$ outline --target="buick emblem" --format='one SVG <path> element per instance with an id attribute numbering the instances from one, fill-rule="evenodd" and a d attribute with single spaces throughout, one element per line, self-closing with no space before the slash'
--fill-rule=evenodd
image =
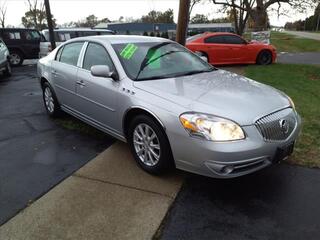
<path id="1" fill-rule="evenodd" d="M 280 127 L 282 132 L 285 134 L 287 134 L 289 131 L 289 124 L 287 120 L 283 119 L 282 118 L 279 122 Z"/>

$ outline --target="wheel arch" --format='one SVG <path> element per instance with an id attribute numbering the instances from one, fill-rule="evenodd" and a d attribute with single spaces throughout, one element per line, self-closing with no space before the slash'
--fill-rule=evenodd
<path id="1" fill-rule="evenodd" d="M 46 82 L 50 84 L 48 80 L 44 77 L 42 76 L 40 79 L 41 88 L 43 89 L 44 83 L 46 83 Z"/>
<path id="2" fill-rule="evenodd" d="M 18 52 L 21 53 L 23 58 L 25 58 L 26 55 L 24 51 L 18 47 L 11 47 L 13 48 L 9 48 L 9 53 L 10 55 L 12 51 Z"/>
<path id="3" fill-rule="evenodd" d="M 166 130 L 165 126 L 158 116 L 156 114 L 149 110 L 143 107 L 138 106 L 134 106 L 126 110 L 122 122 L 123 132 L 125 137 L 127 138 L 128 135 L 129 125 L 131 121 L 134 117 L 139 115 L 142 114 L 146 115 L 150 117 L 156 121 L 162 127 L 164 131 Z"/>

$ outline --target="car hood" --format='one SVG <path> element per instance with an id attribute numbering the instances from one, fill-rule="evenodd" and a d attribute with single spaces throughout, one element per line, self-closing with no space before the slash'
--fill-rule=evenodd
<path id="1" fill-rule="evenodd" d="M 185 107 L 187 111 L 191 111 L 211 114 L 230 119 L 241 125 L 252 125 L 259 118 L 275 111 L 285 108 L 289 106 L 289 101 L 285 94 L 269 86 L 257 82 L 242 76 L 222 70 L 218 70 L 212 72 L 174 78 L 163 79 L 137 82 L 134 82 L 134 86 L 138 88 L 163 98 L 175 104 Z"/>

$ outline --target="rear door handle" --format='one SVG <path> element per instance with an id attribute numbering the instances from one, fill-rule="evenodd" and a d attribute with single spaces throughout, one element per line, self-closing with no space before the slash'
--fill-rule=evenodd
<path id="1" fill-rule="evenodd" d="M 76 81 L 76 84 L 82 86 L 82 87 L 86 86 L 86 85 L 83 80 L 78 80 L 80 81 Z"/>

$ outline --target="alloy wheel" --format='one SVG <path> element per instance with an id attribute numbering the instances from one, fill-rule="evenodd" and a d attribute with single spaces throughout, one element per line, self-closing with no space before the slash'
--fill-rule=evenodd
<path id="1" fill-rule="evenodd" d="M 160 143 L 158 137 L 153 129 L 148 125 L 144 123 L 140 123 L 142 124 L 137 125 L 134 131 L 133 136 L 133 143 L 135 151 L 142 163 L 143 163 L 148 166 L 153 166 L 157 165 L 160 159 Z"/>
<path id="2" fill-rule="evenodd" d="M 270 55 L 268 52 L 263 52 L 261 55 L 261 61 L 262 65 L 266 65 L 270 63 L 271 56 Z"/>
<path id="3" fill-rule="evenodd" d="M 44 99 L 47 110 L 51 113 L 55 112 L 54 111 L 54 101 L 51 90 L 49 87 L 46 87 L 44 93 Z"/>
<path id="4" fill-rule="evenodd" d="M 10 55 L 10 63 L 13 65 L 17 65 L 21 62 L 21 58 L 18 54 L 14 53 Z"/>

